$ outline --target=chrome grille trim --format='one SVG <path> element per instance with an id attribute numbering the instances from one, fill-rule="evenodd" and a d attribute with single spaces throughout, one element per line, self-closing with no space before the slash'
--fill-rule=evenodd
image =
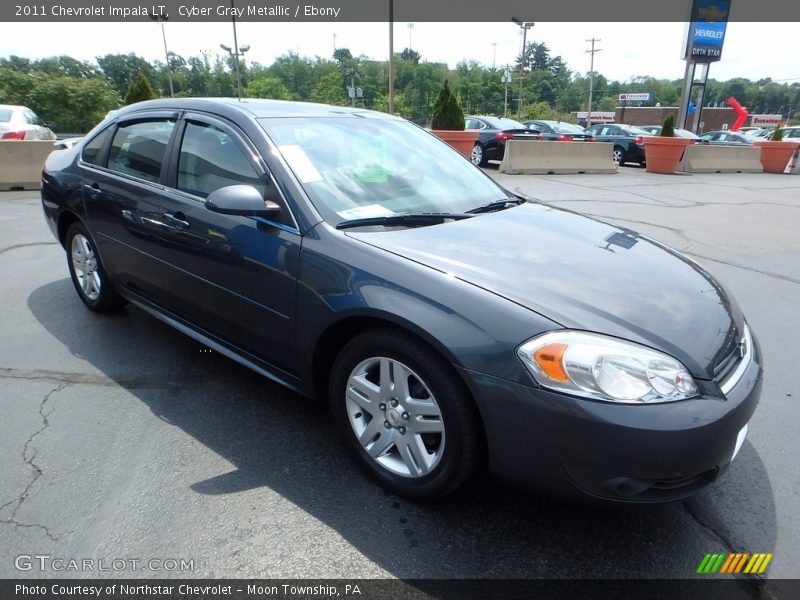
<path id="1" fill-rule="evenodd" d="M 744 334 L 740 342 L 745 345 L 745 354 L 739 362 L 736 368 L 725 380 L 720 382 L 720 389 L 726 397 L 740 381 L 753 359 L 754 350 L 752 337 L 748 325 L 744 324 Z"/>

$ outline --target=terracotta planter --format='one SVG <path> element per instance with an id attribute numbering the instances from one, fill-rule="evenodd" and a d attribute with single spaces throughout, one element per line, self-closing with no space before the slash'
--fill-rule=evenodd
<path id="1" fill-rule="evenodd" d="M 473 147 L 478 138 L 478 132 L 474 131 L 440 130 L 431 130 L 432 133 L 450 145 L 460 153 L 467 158 L 471 157 Z"/>
<path id="2" fill-rule="evenodd" d="M 650 172 L 665 174 L 671 174 L 675 172 L 686 147 L 692 143 L 692 139 L 676 137 L 646 136 L 642 138 L 645 146 L 646 171 Z"/>
<path id="3" fill-rule="evenodd" d="M 783 173 L 787 166 L 793 154 L 797 148 L 797 144 L 792 142 L 776 141 L 765 141 L 761 142 L 756 142 L 752 145 L 761 149 L 761 163 L 765 173 Z"/>

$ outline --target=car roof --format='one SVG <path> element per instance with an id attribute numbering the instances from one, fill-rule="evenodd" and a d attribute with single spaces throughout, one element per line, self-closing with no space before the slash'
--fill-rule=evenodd
<path id="1" fill-rule="evenodd" d="M 31 110 L 28 107 L 20 105 L 14 105 L 0 104 L 0 109 L 7 110 Z"/>
<path id="2" fill-rule="evenodd" d="M 120 119 L 134 112 L 164 109 L 208 111 L 215 112 L 224 116 L 232 116 L 236 114 L 244 114 L 257 118 L 306 117 L 366 117 L 399 120 L 403 119 L 388 114 L 364 109 L 329 105 L 306 102 L 246 98 L 241 100 L 234 98 L 167 98 L 136 103 L 122 108 L 113 116 Z"/>

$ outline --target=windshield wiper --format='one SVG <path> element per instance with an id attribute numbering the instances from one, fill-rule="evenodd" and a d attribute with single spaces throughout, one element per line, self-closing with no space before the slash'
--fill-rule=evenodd
<path id="1" fill-rule="evenodd" d="M 522 198 L 515 197 L 493 202 L 467 211 L 467 214 L 475 214 L 491 212 L 502 210 L 511 206 L 517 206 L 525 203 L 528 201 Z"/>
<path id="2" fill-rule="evenodd" d="M 377 217 L 361 218 L 344 221 L 336 225 L 336 229 L 343 229 L 370 226 L 395 226 L 395 225 L 412 227 L 439 224 L 449 220 L 460 220 L 472 217 L 474 214 L 460 213 L 407 213 L 403 214 L 391 215 Z"/>

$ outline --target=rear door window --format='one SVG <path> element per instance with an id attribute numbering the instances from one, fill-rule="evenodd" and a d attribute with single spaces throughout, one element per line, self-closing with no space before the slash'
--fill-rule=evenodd
<path id="1" fill-rule="evenodd" d="M 159 181 L 166 149 L 175 124 L 175 120 L 155 119 L 120 126 L 115 133 L 109 153 L 108 168 L 115 171 L 153 182 Z"/>

